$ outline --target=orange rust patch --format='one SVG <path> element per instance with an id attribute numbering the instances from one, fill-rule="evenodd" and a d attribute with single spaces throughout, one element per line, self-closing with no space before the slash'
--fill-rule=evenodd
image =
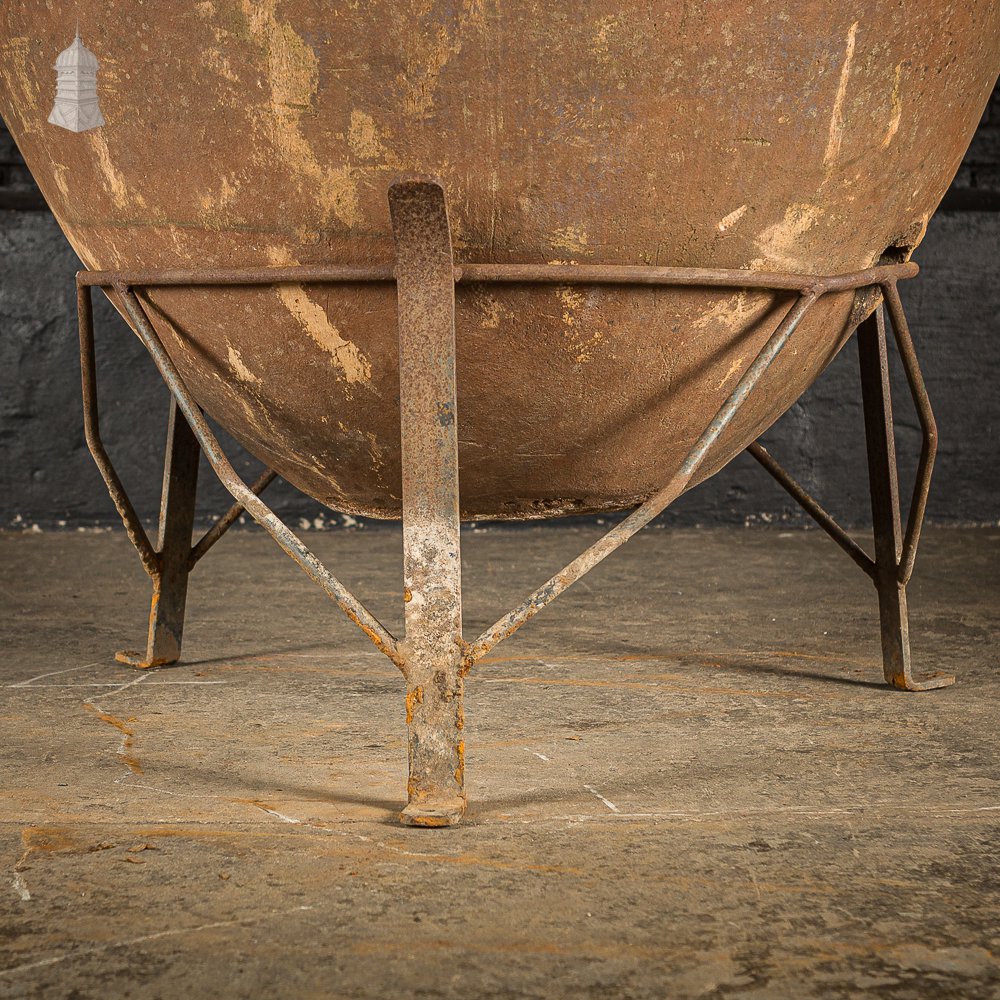
<path id="1" fill-rule="evenodd" d="M 123 761 L 132 773 L 138 775 L 143 775 L 144 771 L 137 759 L 129 755 L 123 754 L 122 759 Z"/>
<path id="2" fill-rule="evenodd" d="M 406 721 L 407 725 L 412 724 L 414 708 L 417 704 L 423 704 L 423 690 L 422 686 L 418 686 L 407 692 L 406 699 Z"/>
<path id="3" fill-rule="evenodd" d="M 125 764 L 133 774 L 143 775 L 144 771 L 136 758 L 126 751 L 133 749 L 134 733 L 129 727 L 126 721 L 104 712 L 91 703 L 84 703 L 84 708 L 93 714 L 101 721 L 117 729 L 124 734 L 125 738 L 122 743 L 119 754 Z M 135 718 L 130 718 L 127 722 L 133 722 Z"/>
<path id="4" fill-rule="evenodd" d="M 131 738 L 134 734 L 125 721 L 119 718 L 103 712 L 94 705 L 90 703 L 84 703 L 84 708 L 97 716 L 102 721 L 116 728 L 127 736 Z"/>
<path id="5" fill-rule="evenodd" d="M 160 584 L 159 578 L 154 583 L 150 609 L 148 619 L 148 623 L 151 635 L 155 625 L 157 609 L 161 599 Z"/>
<path id="6" fill-rule="evenodd" d="M 75 851 L 84 849 L 73 831 L 62 827 L 30 826 L 23 829 L 21 836 L 22 844 L 26 851 L 51 853 Z"/>
<path id="7" fill-rule="evenodd" d="M 90 843 L 84 842 L 76 831 L 64 827 L 42 826 L 29 826 L 22 831 L 21 839 L 24 852 L 14 867 L 15 871 L 20 871 L 34 854 L 89 853 L 108 849 L 116 846 L 110 842 Z"/>
<path id="8" fill-rule="evenodd" d="M 409 825 L 418 827 L 429 828 L 441 828 L 453 825 L 453 821 L 449 817 L 443 816 L 420 815 L 418 816 L 412 816 L 408 818 Z"/>

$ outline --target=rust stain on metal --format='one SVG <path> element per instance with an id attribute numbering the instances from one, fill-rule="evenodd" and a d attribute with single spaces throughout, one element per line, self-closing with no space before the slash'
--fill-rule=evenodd
<path id="1" fill-rule="evenodd" d="M 413 723 L 413 712 L 414 706 L 423 703 L 423 689 L 420 685 L 408 691 L 405 701 L 406 707 L 406 722 L 408 726 Z"/>
<path id="2" fill-rule="evenodd" d="M 463 694 L 461 580 L 456 367 L 455 362 L 455 278 L 451 235 L 443 188 L 432 178 L 414 177 L 397 180 L 389 190 L 389 205 L 396 245 L 396 275 L 398 304 L 404 560 L 403 570 L 405 635 L 404 656 L 408 686 L 407 708 L 410 779 L 408 804 L 401 815 L 404 824 L 442 827 L 459 821 L 465 810 L 463 744 L 460 739 Z"/>

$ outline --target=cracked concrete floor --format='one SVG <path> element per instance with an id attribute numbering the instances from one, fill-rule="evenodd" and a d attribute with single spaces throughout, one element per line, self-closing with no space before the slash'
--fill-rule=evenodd
<path id="1" fill-rule="evenodd" d="M 112 652 L 141 638 L 149 588 L 122 534 L 0 535 L 3 610 L 0 997 L 793 997 L 980 998 L 1000 995 L 997 606 L 1000 530 L 928 530 L 910 597 L 916 664 L 957 673 L 956 686 L 915 696 L 881 687 L 874 589 L 819 532 L 646 531 L 495 652 L 467 683 L 468 823 L 450 831 L 407 830 L 394 824 L 405 786 L 404 692 L 400 676 L 263 535 L 232 533 L 198 568 L 192 580 L 184 666 L 139 674 L 113 663 Z M 596 535 L 597 529 L 551 528 L 466 534 L 467 631 L 487 625 Z M 399 626 L 399 535 L 367 531 L 310 534 L 309 541 L 390 626 Z"/>

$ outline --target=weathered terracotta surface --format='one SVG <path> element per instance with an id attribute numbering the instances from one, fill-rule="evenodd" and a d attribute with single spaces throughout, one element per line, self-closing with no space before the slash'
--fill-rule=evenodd
<path id="1" fill-rule="evenodd" d="M 404 170 L 438 174 L 447 185 L 459 261 L 573 261 L 839 272 L 869 266 L 889 247 L 913 248 L 961 160 L 1000 66 L 1000 6 L 994 1 L 681 2 L 557 4 L 491 0 L 369 2 L 81 0 L 74 6 L 13 0 L 0 11 L 0 109 L 70 241 L 89 268 L 389 262 L 393 259 L 385 188 Z M 527 516 L 627 507 L 665 483 L 774 325 L 769 295 L 702 291 L 483 287 L 458 289 L 459 401 L 463 508 L 475 516 Z M 201 404 L 253 452 L 311 495 L 340 510 L 398 517 L 400 493 L 397 348 L 393 289 L 284 286 L 276 289 L 154 292 L 158 329 Z M 851 293 L 820 302 L 703 469 L 713 472 L 783 412 L 823 369 L 864 307 Z M 77 12 L 84 41 L 102 61 L 97 83 L 105 126 L 78 134 L 47 124 L 55 90 L 54 58 L 72 40 Z"/>

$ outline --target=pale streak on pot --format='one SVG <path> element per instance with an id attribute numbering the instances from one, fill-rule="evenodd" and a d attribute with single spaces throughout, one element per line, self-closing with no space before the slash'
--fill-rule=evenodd
<path id="1" fill-rule="evenodd" d="M 859 22 L 855 21 L 851 26 L 847 35 L 844 59 L 842 66 L 830 121 L 829 136 L 824 158 L 824 164 L 829 164 L 839 156 L 845 124 L 844 119 L 844 103 L 850 78 L 851 66 L 854 58 L 856 39 Z"/>

